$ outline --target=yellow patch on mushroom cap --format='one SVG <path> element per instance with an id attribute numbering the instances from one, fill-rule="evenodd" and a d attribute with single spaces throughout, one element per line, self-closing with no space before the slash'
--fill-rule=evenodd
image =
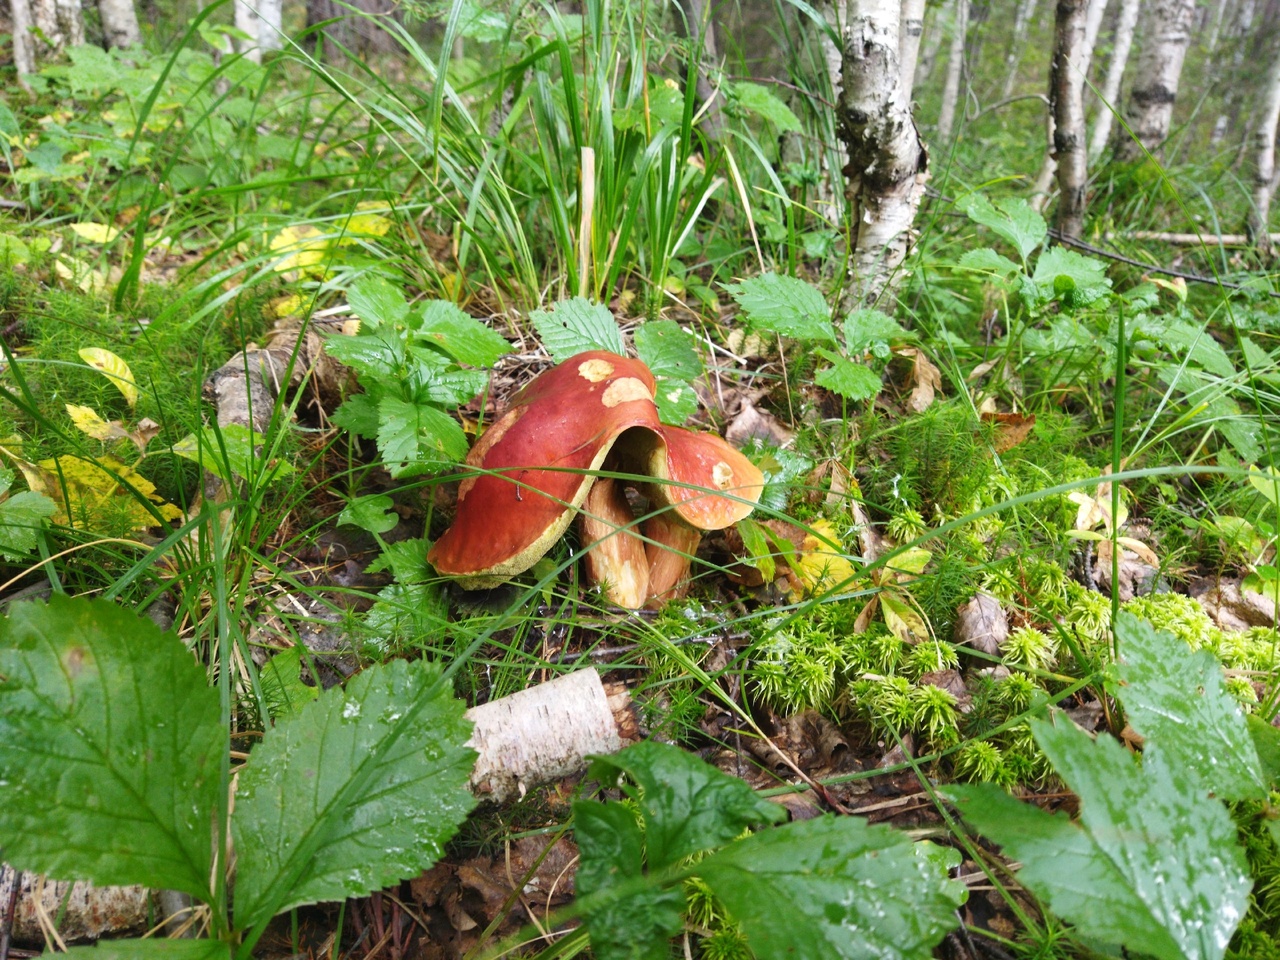
<path id="1" fill-rule="evenodd" d="M 712 477 L 715 484 L 722 490 L 727 490 L 734 483 L 734 472 L 730 464 L 724 461 L 719 461 L 712 467 Z"/>
<path id="2" fill-rule="evenodd" d="M 582 362 L 578 368 L 578 372 L 581 377 L 592 383 L 600 382 L 613 374 L 615 368 L 612 363 L 598 358 Z"/>
<path id="3" fill-rule="evenodd" d="M 606 388 L 600 399 L 606 408 L 612 408 L 622 403 L 631 401 L 644 400 L 652 402 L 653 396 L 648 387 L 639 379 L 632 377 L 624 377 L 613 382 Z"/>

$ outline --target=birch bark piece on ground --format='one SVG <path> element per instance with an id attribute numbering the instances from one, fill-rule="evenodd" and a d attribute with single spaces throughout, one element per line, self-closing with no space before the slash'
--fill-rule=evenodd
<path id="1" fill-rule="evenodd" d="M 16 944 L 39 946 L 46 941 L 39 918 L 40 911 L 51 921 L 57 918 L 66 897 L 66 908 L 57 932 L 67 941 L 96 939 L 107 934 L 116 935 L 127 932 L 141 932 L 147 928 L 154 907 L 150 892 L 142 886 L 100 887 L 84 882 L 42 882 L 37 874 L 21 872 L 0 863 L 0 911 L 6 911 L 15 885 L 19 888 L 11 939 Z"/>
<path id="2" fill-rule="evenodd" d="M 1143 157 L 1144 150 L 1155 154 L 1168 136 L 1185 56 L 1189 45 L 1196 0 L 1149 0 L 1145 11 L 1143 44 L 1135 67 L 1135 77 L 1126 114 L 1132 136 L 1126 131 L 1120 132 L 1115 155 L 1122 161 L 1134 161 Z"/>

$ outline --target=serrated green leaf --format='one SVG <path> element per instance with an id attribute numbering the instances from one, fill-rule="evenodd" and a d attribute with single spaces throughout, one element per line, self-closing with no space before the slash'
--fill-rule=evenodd
<path id="1" fill-rule="evenodd" d="M 1166 758 L 1206 790 L 1226 799 L 1262 798 L 1267 793 L 1263 773 L 1239 703 L 1225 690 L 1221 664 L 1209 651 L 1192 651 L 1186 642 L 1126 612 L 1121 612 L 1114 623 L 1121 663 L 1116 670 L 1121 684 L 1115 691 L 1123 705 L 1130 725 L 1147 740 L 1158 742 Z"/>
<path id="2" fill-rule="evenodd" d="M 1270 788 L 1280 783 L 1280 730 L 1263 720 L 1255 714 L 1250 714 L 1247 718 L 1247 726 L 1264 773 L 1266 783 Z"/>
<path id="3" fill-rule="evenodd" d="M 388 532 L 396 526 L 400 518 L 393 510 L 394 503 L 388 495 L 372 495 L 355 499 L 349 502 L 340 513 L 336 523 L 353 525 L 372 533 L 380 534 Z"/>
<path id="4" fill-rule="evenodd" d="M 625 787 L 640 802 L 650 869 L 664 869 L 686 856 L 722 845 L 741 834 L 747 826 L 775 822 L 786 816 L 783 808 L 759 797 L 745 783 L 721 772 L 678 748 L 654 742 L 642 742 L 613 756 L 594 758 L 591 777 L 612 783 L 623 773 L 635 784 L 635 788 Z"/>
<path id="5" fill-rule="evenodd" d="M 485 390 L 488 384 L 488 375 L 485 371 L 456 369 L 442 370 L 425 369 L 418 372 L 423 376 L 424 386 L 417 394 L 417 399 L 436 404 L 455 407 L 465 404 Z M 414 348 L 415 355 L 419 348 Z"/>
<path id="6" fill-rule="evenodd" d="M 625 357 L 625 346 L 615 318 L 608 308 L 580 297 L 575 297 L 554 305 L 550 311 L 537 310 L 530 312 L 530 318 L 544 346 L 556 362 L 562 362 L 580 353 L 591 350 L 603 350 Z"/>
<path id="7" fill-rule="evenodd" d="M 732 84 L 732 93 L 738 104 L 750 112 L 773 124 L 780 133 L 797 132 L 802 129 L 801 122 L 791 109 L 765 86 L 747 82 L 740 82 Z"/>
<path id="8" fill-rule="evenodd" d="M 909 837 L 886 826 L 870 826 L 861 818 L 827 816 L 766 830 L 728 846 L 698 864 L 697 872 L 740 925 L 753 954 L 761 960 L 819 960 L 874 957 L 929 958 L 933 947 L 957 924 L 956 907 L 960 892 L 939 865 L 915 853 Z"/>
<path id="9" fill-rule="evenodd" d="M 1164 317 L 1147 317 L 1140 327 L 1141 332 L 1171 351 L 1180 363 L 1184 356 L 1192 363 L 1219 377 L 1230 378 L 1235 376 L 1235 367 L 1224 349 L 1207 330 L 1186 321 Z"/>
<path id="10" fill-rule="evenodd" d="M 224 426 L 203 428 L 199 434 L 192 434 L 174 443 L 170 449 L 174 454 L 196 463 L 209 472 L 228 483 L 235 478 L 255 478 L 269 485 L 295 472 L 295 468 L 283 457 L 275 458 L 269 465 L 264 463 L 259 451 L 265 437 L 240 424 L 228 424 Z"/>
<path id="11" fill-rule="evenodd" d="M 17 561 L 24 559 L 38 544 L 38 538 L 45 519 L 54 515 L 58 510 L 57 504 L 50 498 L 38 492 L 28 490 L 13 494 L 0 503 L 0 555 L 10 560 Z M 11 471 L 0 471 L 4 477 L 2 490 L 7 490 L 12 483 L 13 475 Z"/>
<path id="12" fill-rule="evenodd" d="M 843 323 L 846 351 L 851 354 L 859 354 L 880 345 L 885 346 L 915 339 L 914 335 L 905 330 L 899 323 L 881 311 L 872 309 L 860 309 L 850 313 Z"/>
<path id="13" fill-rule="evenodd" d="M 230 946 L 225 942 L 213 940 L 177 939 L 125 939 L 121 940 L 103 940 L 94 945 L 74 947 L 59 955 L 75 960 L 230 960 Z"/>
<path id="14" fill-rule="evenodd" d="M 363 632 L 377 640 L 376 646 L 386 646 L 393 641 L 438 635 L 441 631 L 449 629 L 448 601 L 438 583 L 398 582 L 379 590 L 377 600 L 365 615 L 362 626 Z"/>
<path id="15" fill-rule="evenodd" d="M 644 875 L 643 835 L 633 810 L 624 804 L 585 801 L 574 803 L 574 829 L 581 860 L 574 882 L 580 898 L 596 896 L 585 916 L 594 955 L 605 960 L 665 960 L 669 955 L 668 942 L 683 926 L 684 898 L 678 890 L 664 889 L 656 884 L 626 891 L 626 896 L 602 899 L 599 895 Z"/>
<path id="16" fill-rule="evenodd" d="M 735 284 L 725 284 L 724 288 L 740 306 L 752 325 L 796 339 L 835 342 L 835 332 L 830 320 L 831 311 L 820 291 L 808 283 L 797 278 L 770 273 L 766 273 Z"/>
<path id="17" fill-rule="evenodd" d="M 425 302 L 419 309 L 421 320 L 414 335 L 437 346 L 460 363 L 478 367 L 490 367 L 502 356 L 512 351 L 511 345 L 501 336 L 484 324 L 468 315 L 454 304 L 446 301 L 434 300 Z"/>
<path id="18" fill-rule="evenodd" d="M 657 380 L 655 400 L 660 420 L 664 423 L 674 425 L 684 425 L 698 409 L 698 399 L 696 391 L 692 385 L 683 381 L 661 378 Z"/>
<path id="19" fill-rule="evenodd" d="M 1020 802 L 987 785 L 948 786 L 966 820 L 1004 848 L 1005 855 L 1023 863 L 1018 879 L 1086 936 L 1164 960 L 1220 960 L 1247 904 L 1250 880 L 1231 819 L 1221 802 L 1209 798 L 1191 773 L 1166 762 L 1158 744 L 1149 743 L 1140 765 L 1120 744 L 1106 735 L 1096 740 L 1061 717 L 1057 724 L 1032 719 L 1033 736 L 1056 770 L 1081 799 L 1079 824 Z"/>
<path id="20" fill-rule="evenodd" d="M 304 683 L 302 677 L 302 647 L 293 646 L 276 654 L 259 669 L 259 680 L 272 720 L 297 714 L 304 705 L 315 700 L 319 694 L 319 688 Z"/>
<path id="21" fill-rule="evenodd" d="M 1024 261 L 1047 238 L 1047 225 L 1041 215 L 1030 207 L 1027 201 L 1021 198 L 1006 198 L 998 200 L 993 204 L 982 194 L 972 194 L 962 202 L 961 207 L 968 216 L 976 222 L 986 226 L 1011 243 Z"/>
<path id="22" fill-rule="evenodd" d="M 397 478 L 444 466 L 462 460 L 468 451 L 466 435 L 456 420 L 437 408 L 423 404 L 417 404 L 394 397 L 383 397 L 378 406 L 380 423 L 377 435 L 378 447 L 392 476 Z"/>
<path id="23" fill-rule="evenodd" d="M 327 338 L 324 344 L 325 353 L 361 374 L 386 379 L 397 377 L 407 360 L 406 340 L 407 332 L 392 329 L 382 330 L 376 328 L 367 332 L 361 332 L 353 335 L 336 334 Z"/>
<path id="24" fill-rule="evenodd" d="M 429 544 L 423 538 L 413 538 L 387 544 L 381 554 L 365 570 L 369 573 L 374 573 L 389 569 L 397 582 L 405 584 L 419 583 L 433 579 L 433 574 L 425 558 Z"/>
<path id="25" fill-rule="evenodd" d="M 381 425 L 377 403 L 370 394 L 362 393 L 350 397 L 332 414 L 331 419 L 334 424 L 354 434 L 369 439 L 375 438 Z"/>
<path id="26" fill-rule="evenodd" d="M 703 365 L 695 347 L 694 338 L 673 321 L 660 320 L 646 322 L 637 328 L 634 337 L 638 355 L 656 377 L 684 381 L 692 381 L 703 374 Z"/>
<path id="27" fill-rule="evenodd" d="M 958 266 L 964 269 L 993 273 L 997 275 L 1006 277 L 1012 274 L 1020 272 L 1021 267 L 1006 257 L 989 248 L 981 248 L 974 250 L 966 251 L 959 259 Z"/>
<path id="28" fill-rule="evenodd" d="M 1041 294 L 1061 297 L 1065 305 L 1073 309 L 1087 306 L 1110 295 L 1111 282 L 1105 275 L 1106 265 L 1098 260 L 1062 247 L 1055 246 L 1043 252 L 1037 259 L 1033 280 Z"/>
<path id="29" fill-rule="evenodd" d="M 396 661 L 367 669 L 348 682 L 346 689 L 333 688 L 266 733 L 239 774 L 232 828 L 238 857 L 234 921 L 241 929 L 263 924 L 278 912 L 302 904 L 356 897 L 420 873 L 441 857 L 444 845 L 476 802 L 466 787 L 476 755 L 466 744 L 472 730 L 462 703 L 452 697 L 438 665 L 422 661 Z"/>
<path id="30" fill-rule="evenodd" d="M 366 327 L 371 330 L 383 325 L 392 325 L 404 322 L 409 312 L 409 306 L 402 292 L 383 278 L 375 276 L 364 276 L 348 289 L 348 301 L 354 313 L 361 321 L 362 329 Z"/>
<path id="31" fill-rule="evenodd" d="M 818 371 L 815 377 L 815 382 L 827 389 L 851 401 L 859 401 L 869 399 L 877 395 L 882 388 L 881 376 L 865 365 L 851 361 L 831 351 L 819 349 L 818 353 L 831 362 L 832 366 Z"/>
<path id="32" fill-rule="evenodd" d="M 54 595 L 47 603 L 16 603 L 0 625 L 0 846 L 11 866 L 61 879 L 84 879 L 101 885 L 143 884 L 180 890 L 208 901 L 212 859 L 212 819 L 219 791 L 221 763 L 229 748 L 227 732 L 220 722 L 219 701 L 202 668 L 173 634 L 161 632 L 152 622 L 110 602 Z"/>

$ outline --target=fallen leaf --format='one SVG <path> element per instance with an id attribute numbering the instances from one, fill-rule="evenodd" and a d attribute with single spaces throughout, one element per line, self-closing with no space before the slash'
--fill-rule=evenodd
<path id="1" fill-rule="evenodd" d="M 908 382 L 913 386 L 906 402 L 906 406 L 911 412 L 920 413 L 927 409 L 933 402 L 937 393 L 942 387 L 942 380 L 940 371 L 924 354 L 918 347 L 903 347 L 894 351 L 896 355 L 911 359 L 913 363 L 912 372 Z"/>
<path id="2" fill-rule="evenodd" d="M 100 348 L 81 348 L 77 354 L 89 365 L 102 373 L 116 386 L 130 407 L 135 406 L 138 398 L 138 391 L 133 374 L 125 361 L 110 351 Z"/>
<path id="3" fill-rule="evenodd" d="M 994 657 L 999 657 L 1001 647 L 1009 638 L 1009 626 L 1007 616 L 998 600 L 989 594 L 977 593 L 972 600 L 958 608 L 954 629 L 954 640 L 957 645 L 967 644 L 977 650 Z"/>
<path id="4" fill-rule="evenodd" d="M 725 432 L 725 438 L 730 444 L 740 447 L 752 439 L 758 439 L 769 446 L 782 447 L 788 445 L 794 438 L 794 432 L 785 427 L 779 420 L 770 413 L 757 409 L 751 401 L 744 396 L 741 400 L 739 411 L 729 424 Z"/>
<path id="5" fill-rule="evenodd" d="M 127 438 L 129 435 L 119 421 L 104 421 L 91 407 L 67 403 L 65 407 L 67 412 L 76 428 L 89 436 L 102 441 Z"/>
<path id="6" fill-rule="evenodd" d="M 981 418 L 984 423 L 994 424 L 996 429 L 993 444 L 996 453 L 1001 454 L 1025 441 L 1034 427 L 1036 419 L 1034 414 L 1026 415 L 1015 413 L 991 413 L 983 412 Z"/>
<path id="7" fill-rule="evenodd" d="M 71 224 L 71 229 L 81 238 L 91 243 L 104 245 L 112 242 L 121 233 L 116 227 L 94 222 L 79 222 Z"/>

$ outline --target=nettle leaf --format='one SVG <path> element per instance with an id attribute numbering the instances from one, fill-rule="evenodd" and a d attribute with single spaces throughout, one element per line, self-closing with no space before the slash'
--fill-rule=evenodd
<path id="1" fill-rule="evenodd" d="M 107 601 L 53 595 L 47 603 L 16 603 L 0 625 L 0 846 L 11 866 L 61 879 L 82 879 L 105 885 L 142 884 L 179 890 L 208 901 L 212 858 L 211 824 L 220 788 L 221 763 L 229 747 L 216 692 L 209 688 L 204 670 L 172 633 L 163 633 L 151 621 Z"/>
<path id="2" fill-rule="evenodd" d="M 595 758 L 590 776 L 605 782 L 614 782 L 624 773 L 636 786 L 622 788 L 637 800 L 641 810 L 650 869 L 663 869 L 692 854 L 719 846 L 739 836 L 748 826 L 775 822 L 786 817 L 784 808 L 759 797 L 742 781 L 727 775 L 676 747 L 647 741 L 631 747 L 613 756 Z"/>
<path id="3" fill-rule="evenodd" d="M 1005 277 L 1021 271 L 1021 267 L 1006 257 L 989 248 L 981 248 L 974 250 L 966 251 L 959 259 L 958 266 L 964 269 L 990 273 Z"/>
<path id="4" fill-rule="evenodd" d="M 466 436 L 458 422 L 441 410 L 424 404 L 417 404 L 394 397 L 383 397 L 378 405 L 380 423 L 377 433 L 378 447 L 392 476 L 397 478 L 412 475 L 462 460 L 469 449 Z"/>
<path id="5" fill-rule="evenodd" d="M 485 371 L 457 369 L 440 370 L 427 368 L 418 372 L 423 376 L 424 386 L 418 397 L 429 402 L 451 406 L 459 406 L 465 404 L 485 390 L 489 381 L 489 376 Z"/>
<path id="6" fill-rule="evenodd" d="M 643 833 L 633 810 L 625 804 L 588 801 L 574 803 L 574 830 L 581 860 L 574 882 L 580 898 L 594 897 L 584 913 L 594 955 L 605 960 L 629 958 L 663 960 L 669 956 L 668 941 L 683 928 L 684 897 L 678 889 L 660 887 L 656 881 L 647 885 L 626 885 L 644 876 Z M 614 897 L 600 896 L 611 891 L 618 893 Z"/>
<path id="7" fill-rule="evenodd" d="M 802 129 L 801 122 L 792 110 L 766 87 L 757 83 L 739 82 L 732 85 L 732 94 L 738 105 L 750 112 L 773 124 L 780 133 L 797 132 Z"/>
<path id="8" fill-rule="evenodd" d="M 258 451 L 266 438 L 242 424 L 228 424 L 223 426 L 203 428 L 199 434 L 191 434 L 173 444 L 170 450 L 175 454 L 198 464 L 204 469 L 226 482 L 231 482 L 234 477 L 246 478 L 256 477 L 269 485 L 295 472 L 295 468 L 283 457 L 276 458 L 267 465 Z"/>
<path id="9" fill-rule="evenodd" d="M 1006 198 L 997 200 L 994 204 L 984 195 L 975 192 L 961 202 L 961 209 L 974 221 L 987 227 L 1012 244 L 1024 261 L 1047 238 L 1047 224 L 1039 213 L 1032 209 L 1024 198 Z"/>
<path id="10" fill-rule="evenodd" d="M 399 521 L 399 516 L 394 512 L 392 498 L 386 495 L 372 495 L 354 499 L 347 504 L 338 516 L 337 523 L 354 525 L 371 533 L 379 534 L 387 532 L 394 528 Z"/>
<path id="11" fill-rule="evenodd" d="M 1052 247 L 1041 254 L 1037 260 L 1033 281 L 1044 297 L 1061 297 L 1065 305 L 1073 309 L 1086 306 L 1110 295 L 1111 282 L 1105 275 L 1106 265 L 1098 260 L 1061 247 Z"/>
<path id="12" fill-rule="evenodd" d="M 1006 857 L 1023 862 L 1017 878 L 1085 936 L 1165 960 L 1220 960 L 1246 908 L 1251 884 L 1235 827 L 1223 803 L 1207 797 L 1196 774 L 1166 759 L 1158 743 L 1150 742 L 1139 764 L 1118 741 L 1106 736 L 1095 739 L 1061 717 L 1057 724 L 1031 719 L 1033 737 L 1082 804 L 1079 823 L 1016 800 L 992 784 L 952 785 L 946 789 L 970 824 L 1003 847 Z"/>
<path id="13" fill-rule="evenodd" d="M 872 309 L 860 309 L 850 313 L 843 323 L 846 350 L 853 355 L 870 350 L 881 356 L 887 357 L 889 353 L 889 345 L 915 339 L 914 335 L 905 330 L 899 323 L 881 311 Z"/>
<path id="14" fill-rule="evenodd" d="M 882 388 L 881 376 L 866 365 L 849 360 L 831 351 L 819 349 L 818 353 L 833 364 L 832 366 L 818 371 L 815 377 L 815 382 L 850 401 L 859 401 L 869 399 L 877 395 Z"/>
<path id="15" fill-rule="evenodd" d="M 830 320 L 831 311 L 820 291 L 805 281 L 772 273 L 766 273 L 735 284 L 724 284 L 725 288 L 740 306 L 752 325 L 795 339 L 836 342 L 835 332 Z"/>
<path id="16" fill-rule="evenodd" d="M 392 329 L 373 328 L 353 335 L 336 334 L 327 338 L 324 343 L 325 352 L 338 361 L 353 368 L 357 373 L 385 379 L 397 376 L 407 361 L 406 332 L 398 332 Z"/>
<path id="17" fill-rule="evenodd" d="M 362 327 L 373 329 L 379 326 L 401 323 L 408 317 L 409 307 L 403 292 L 381 277 L 367 276 L 357 281 L 348 291 L 348 301 L 354 313 L 362 321 Z"/>
<path id="18" fill-rule="evenodd" d="M 232 825 L 238 859 L 234 918 L 239 928 L 261 925 L 280 911 L 304 904 L 360 896 L 420 873 L 443 855 L 443 846 L 476 803 L 466 786 L 477 755 L 466 745 L 473 725 L 463 717 L 464 705 L 453 697 L 438 665 L 423 661 L 396 661 L 367 669 L 340 688 L 332 688 L 266 733 L 239 774 Z"/>
<path id="19" fill-rule="evenodd" d="M 421 321 L 414 336 L 433 343 L 458 362 L 477 367 L 490 367 L 502 356 L 512 351 L 508 341 L 484 324 L 464 312 L 456 305 L 447 301 L 433 300 L 423 304 L 419 309 Z"/>
<path id="20" fill-rule="evenodd" d="M 625 346 L 615 318 L 608 308 L 580 297 L 558 302 L 550 311 L 537 310 L 530 312 L 530 318 L 545 347 L 558 364 L 580 353 L 591 350 L 603 350 L 625 357 Z"/>
<path id="21" fill-rule="evenodd" d="M 1123 703 L 1128 721 L 1142 737 L 1158 743 L 1171 764 L 1184 770 L 1200 787 L 1226 799 L 1262 798 L 1267 792 L 1263 772 L 1239 703 L 1225 690 L 1221 665 L 1209 651 L 1193 652 L 1187 643 L 1166 631 L 1159 631 L 1147 622 L 1123 611 L 1116 620 L 1115 629 L 1122 664 L 1116 669 L 1121 683 L 1114 691 Z"/>
<path id="22" fill-rule="evenodd" d="M 46 495 L 33 491 L 23 491 L 0 500 L 0 555 L 10 560 L 17 561 L 24 559 L 38 544 L 38 535 L 43 526 L 44 519 L 53 516 L 58 510 L 57 504 Z M 11 470 L 0 470 L 0 497 L 10 489 L 15 476 Z"/>
<path id="23" fill-rule="evenodd" d="M 728 846 L 696 865 L 697 872 L 740 925 L 753 955 L 763 960 L 886 957 L 929 959 L 933 947 L 957 924 L 957 901 L 963 897 L 963 885 L 947 879 L 946 869 L 931 857 L 918 855 L 906 834 L 883 825 L 871 826 L 859 818 L 826 816 L 766 830 Z"/>
<path id="24" fill-rule="evenodd" d="M 222 941 L 189 939 L 126 939 L 122 940 L 103 940 L 94 945 L 74 947 L 59 955 L 75 960 L 231 960 L 230 945 Z"/>
<path id="25" fill-rule="evenodd" d="M 430 544 L 422 538 L 412 538 L 385 545 L 382 553 L 366 569 L 366 573 L 375 573 L 390 569 L 395 580 L 402 584 L 422 583 L 433 579 L 434 575 L 426 560 L 426 555 Z"/>
<path id="26" fill-rule="evenodd" d="M 377 402 L 370 394 L 362 393 L 349 397 L 331 416 L 332 422 L 349 432 L 365 438 L 372 439 L 376 437 L 381 426 Z"/>

